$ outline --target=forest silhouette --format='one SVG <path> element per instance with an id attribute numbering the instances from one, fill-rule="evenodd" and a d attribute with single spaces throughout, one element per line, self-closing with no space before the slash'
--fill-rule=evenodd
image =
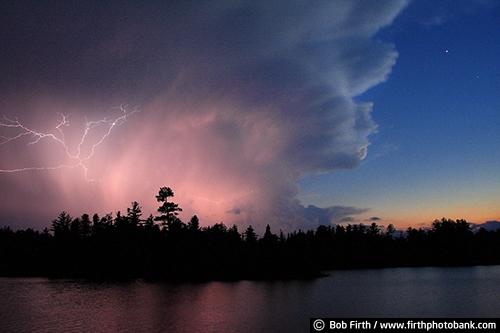
<path id="1" fill-rule="evenodd" d="M 124 215 L 119 212 L 102 216 L 84 214 L 80 217 L 74 218 L 64 211 L 42 232 L 31 229 L 13 231 L 8 227 L 0 228 L 0 276 L 40 276 L 103 279 L 120 279 L 141 278 L 155 280 L 187 281 L 250 279 L 271 279 L 310 278 L 320 276 L 325 270 L 342 269 L 417 266 L 444 266 L 500 264 L 500 231 L 487 231 L 483 227 L 474 233 L 466 220 L 443 219 L 434 221 L 429 229 L 408 228 L 405 232 L 399 232 L 390 224 L 384 231 L 378 224 L 321 225 L 315 230 L 273 233 L 268 224 L 262 237 L 258 237 L 251 225 L 242 232 L 234 225 L 230 227 L 220 223 L 201 228 L 198 216 L 193 216 L 187 224 L 177 216 L 182 209 L 170 199 L 175 195 L 170 187 L 161 187 L 156 198 L 159 204 L 158 215 L 144 218 L 139 203 L 133 202 Z"/>

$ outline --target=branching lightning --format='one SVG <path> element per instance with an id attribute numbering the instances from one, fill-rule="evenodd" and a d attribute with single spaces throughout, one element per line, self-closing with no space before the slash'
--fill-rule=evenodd
<path id="1" fill-rule="evenodd" d="M 111 134 L 114 128 L 123 124 L 130 115 L 139 112 L 138 110 L 129 111 L 123 106 L 119 106 L 120 114 L 112 118 L 105 118 L 95 121 L 85 121 L 84 129 L 74 153 L 72 153 L 70 148 L 66 141 L 64 133 L 64 127 L 69 127 L 69 121 L 66 115 L 60 113 L 60 119 L 53 132 L 46 133 L 38 131 L 23 124 L 17 119 L 11 119 L 5 116 L 0 121 L 0 128 L 17 130 L 17 133 L 11 136 L 0 135 L 0 147 L 14 141 L 27 137 L 31 139 L 26 145 L 35 145 L 44 140 L 50 140 L 56 145 L 62 147 L 68 160 L 66 163 L 50 166 L 37 166 L 8 169 L 0 169 L 0 173 L 15 173 L 20 172 L 33 171 L 81 168 L 84 172 L 85 180 L 92 183 L 95 180 L 88 178 L 88 168 L 87 163 L 95 154 L 96 150 Z M 91 145 L 86 154 L 82 153 L 82 148 L 88 141 L 92 129 L 105 126 L 105 132 L 97 138 L 94 137 L 95 142 Z"/>

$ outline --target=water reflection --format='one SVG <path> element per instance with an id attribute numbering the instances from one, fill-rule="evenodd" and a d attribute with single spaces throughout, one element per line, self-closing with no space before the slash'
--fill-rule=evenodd
<path id="1" fill-rule="evenodd" d="M 329 277 L 308 281 L 285 281 L 265 282 L 261 281 L 215 282 L 195 284 L 157 284 L 141 282 L 119 283 L 91 283 L 82 281 L 38 279 L 0 278 L 0 332 L 53 332 L 57 331 L 74 332 L 186 332 L 190 331 L 219 332 L 297 332 L 308 331 L 308 318 L 314 316 L 395 316 L 432 317 L 463 316 L 498 317 L 500 313 L 500 266 L 486 267 L 450 268 L 403 268 L 378 270 L 334 271 Z"/>

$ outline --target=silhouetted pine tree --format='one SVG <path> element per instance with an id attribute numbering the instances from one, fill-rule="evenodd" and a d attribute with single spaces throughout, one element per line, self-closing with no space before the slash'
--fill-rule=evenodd
<path id="1" fill-rule="evenodd" d="M 173 190 L 163 186 L 156 197 L 161 204 L 156 218 L 151 215 L 145 220 L 141 220 L 142 212 L 139 203 L 133 201 L 124 217 L 119 211 L 114 216 L 107 214 L 101 217 L 94 213 L 91 221 L 88 213 L 73 219 L 68 213 L 62 212 L 51 224 L 51 232 L 46 228 L 42 233 L 31 229 L 13 231 L 9 227 L 0 228 L 0 275 L 34 275 L 99 278 L 130 278 L 139 277 L 155 279 L 195 280 L 206 279 L 273 278 L 306 277 L 316 276 L 321 270 L 344 268 L 438 265 L 459 265 L 500 264 L 500 231 L 487 231 L 483 228 L 474 233 L 466 220 L 443 219 L 434 221 L 430 229 L 409 228 L 405 233 L 399 232 L 390 224 L 383 233 L 380 226 L 374 223 L 368 226 L 362 224 L 329 226 L 319 225 L 316 230 L 295 231 L 286 235 L 280 230 L 279 237 L 272 233 L 270 225 L 266 226 L 263 236 L 259 238 L 251 225 L 241 235 L 236 224 L 229 228 L 222 223 L 201 228 L 199 219 L 195 214 L 186 226 L 178 217 L 181 208 L 169 199 L 173 197 Z M 162 226 L 155 224 L 155 220 L 160 221 Z"/>

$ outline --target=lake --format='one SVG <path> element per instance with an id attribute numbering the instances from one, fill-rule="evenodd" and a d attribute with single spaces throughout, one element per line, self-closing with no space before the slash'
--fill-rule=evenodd
<path id="1" fill-rule="evenodd" d="M 131 332 L 309 332 L 309 317 L 399 317 L 500 317 L 500 266 L 480 266 L 453 268 L 393 268 L 389 269 L 332 271 L 328 277 L 305 281 L 260 281 L 214 282 L 194 284 L 176 284 L 148 283 L 140 281 L 125 283 L 100 283 L 70 280 L 53 280 L 42 278 L 0 278 L 0 332 L 104 332 L 108 331 Z"/>

